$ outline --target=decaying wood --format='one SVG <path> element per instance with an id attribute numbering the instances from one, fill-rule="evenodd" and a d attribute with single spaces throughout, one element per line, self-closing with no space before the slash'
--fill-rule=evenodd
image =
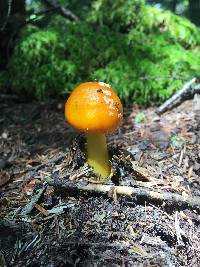
<path id="1" fill-rule="evenodd" d="M 155 191 L 144 188 L 135 188 L 127 186 L 118 186 L 110 185 L 96 184 L 81 182 L 76 182 L 66 181 L 59 179 L 60 180 L 47 179 L 46 182 L 51 186 L 63 188 L 67 190 L 78 191 L 83 191 L 94 192 L 104 194 L 112 193 L 118 195 L 126 196 L 133 199 L 142 198 L 148 199 L 149 201 L 153 201 L 166 202 L 170 206 L 175 206 L 191 208 L 200 210 L 200 197 L 194 196 L 189 196 L 185 195 L 183 196 L 176 193 L 164 192 L 160 190 L 159 191 Z"/>
<path id="2" fill-rule="evenodd" d="M 187 99 L 192 99 L 195 94 L 200 93 L 200 84 L 197 84 L 195 87 L 194 85 L 197 81 L 197 79 L 195 77 L 188 82 L 177 92 L 170 98 L 166 101 L 159 107 L 157 108 L 156 112 L 157 114 L 161 114 L 171 109 L 176 106 L 182 102 Z"/>

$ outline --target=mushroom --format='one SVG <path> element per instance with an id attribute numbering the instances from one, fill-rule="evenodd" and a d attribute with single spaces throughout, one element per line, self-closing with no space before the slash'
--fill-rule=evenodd
<path id="1" fill-rule="evenodd" d="M 86 82 L 82 83 L 73 90 L 67 101 L 65 105 L 65 117 L 69 124 L 74 128 L 86 134 L 87 160 L 88 164 L 92 167 L 94 172 L 103 178 L 108 178 L 111 174 L 111 167 L 109 159 L 106 141 L 106 135 L 115 131 L 119 126 L 122 120 L 123 110 L 121 102 L 119 98 L 114 91 L 109 85 L 102 82 Z"/>

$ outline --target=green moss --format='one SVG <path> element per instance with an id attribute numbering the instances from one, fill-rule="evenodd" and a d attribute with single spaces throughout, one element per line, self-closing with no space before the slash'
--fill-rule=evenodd
<path id="1" fill-rule="evenodd" d="M 158 34 L 160 34 L 164 35 L 166 39 L 170 42 L 177 42 L 184 46 L 185 48 L 194 47 L 200 45 L 200 33 L 198 28 L 192 23 L 188 20 L 186 18 L 174 15 L 172 12 L 168 11 L 163 11 L 159 9 L 146 5 L 145 5 L 143 9 L 143 15 L 144 15 L 142 23 L 143 29 L 146 32 L 150 32 L 154 31 Z"/>
<path id="2" fill-rule="evenodd" d="M 131 56 L 128 52 L 127 56 L 120 57 L 116 60 L 111 62 L 104 68 L 96 70 L 91 77 L 110 83 L 117 89 L 119 95 L 123 98 L 142 105 L 156 103 L 162 101 L 167 98 L 178 89 L 180 88 L 183 83 L 182 79 L 189 79 L 194 76 L 198 76 L 200 72 L 200 66 L 197 59 L 200 55 L 196 52 L 184 49 L 180 44 L 170 44 L 162 37 L 158 38 L 158 36 L 153 34 L 148 36 L 145 45 L 141 46 L 140 42 L 135 41 L 132 40 L 133 45 L 131 46 Z"/>
<path id="3" fill-rule="evenodd" d="M 142 0 L 125 0 L 127 1 L 121 0 L 114 1 L 112 0 L 94 0 L 93 3 L 91 11 L 88 16 L 88 20 L 89 22 L 101 25 L 106 25 L 113 30 L 117 30 L 127 31 L 130 27 L 134 27 L 138 26 L 142 19 L 142 10 L 144 6 L 144 1 Z"/>
<path id="4" fill-rule="evenodd" d="M 164 100 L 181 87 L 185 80 L 200 74 L 200 53 L 199 49 L 200 39 L 200 32 L 192 23 L 169 12 L 164 12 L 146 5 L 142 1 L 132 0 L 123 1 L 97 0 L 93 2 L 92 8 L 85 16 L 85 22 L 69 22 L 60 17 L 55 17 L 50 24 L 47 31 L 34 27 L 29 27 L 22 33 L 21 38 L 16 46 L 8 67 L 9 85 L 17 92 L 25 93 L 37 98 L 62 93 L 66 88 L 71 89 L 77 84 L 83 81 L 98 79 L 111 84 L 125 101 L 132 101 L 142 105 L 153 104 Z"/>
<path id="5" fill-rule="evenodd" d="M 32 95 L 38 98 L 42 98 L 49 95 L 56 94 L 64 90 L 68 83 L 75 82 L 76 72 L 76 65 L 71 61 L 66 58 L 62 43 L 59 43 L 59 35 L 54 31 L 44 31 L 38 30 L 30 34 L 25 33 L 23 37 L 17 45 L 9 65 L 9 71 L 11 78 L 11 86 L 18 92 L 24 92 L 29 95 Z"/>

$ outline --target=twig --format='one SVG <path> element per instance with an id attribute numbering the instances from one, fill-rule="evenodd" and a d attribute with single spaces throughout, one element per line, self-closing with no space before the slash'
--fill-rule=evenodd
<path id="1" fill-rule="evenodd" d="M 155 191 L 147 189 L 141 188 L 135 188 L 127 186 L 118 186 L 108 185 L 96 184 L 92 184 L 81 182 L 76 182 L 60 180 L 46 179 L 46 181 L 49 185 L 62 188 L 73 191 L 83 191 L 94 192 L 103 194 L 107 194 L 114 191 L 118 194 L 129 197 L 133 199 L 137 199 L 138 198 L 143 199 L 147 199 L 150 201 L 162 201 L 167 202 L 168 205 L 173 206 L 186 207 L 200 210 L 200 197 L 194 196 L 183 196 L 176 193 L 165 192 L 161 191 Z"/>
<path id="2" fill-rule="evenodd" d="M 176 106 L 185 100 L 193 97 L 195 93 L 200 93 L 200 84 L 199 84 L 194 87 L 193 88 L 193 84 L 195 84 L 197 80 L 195 77 L 188 82 L 177 92 L 170 98 L 159 107 L 157 108 L 156 112 L 157 114 L 161 114 L 171 109 L 175 106 Z"/>
<path id="3" fill-rule="evenodd" d="M 177 239 L 178 244 L 180 245 L 184 242 L 182 242 L 182 238 L 180 226 L 180 222 L 178 217 L 178 213 L 176 210 L 175 217 L 175 228 Z"/>
<path id="4" fill-rule="evenodd" d="M 36 13 L 31 14 L 32 16 L 32 18 L 26 20 L 21 26 L 23 26 L 32 22 L 33 22 L 38 19 L 38 17 L 45 15 L 51 14 L 52 13 L 59 9 L 58 7 L 53 7 L 46 9 Z"/>
<path id="5" fill-rule="evenodd" d="M 53 8 L 57 9 L 60 15 L 72 21 L 79 21 L 79 18 L 72 12 L 59 4 L 58 1 L 54 0 L 42 0 L 45 4 Z"/>
<path id="6" fill-rule="evenodd" d="M 180 80 L 188 80 L 188 78 L 186 77 L 171 75 L 165 75 L 163 76 L 147 76 L 139 77 L 139 80 L 160 80 L 165 79 Z"/>
<path id="7" fill-rule="evenodd" d="M 22 215 L 26 215 L 30 213 L 33 209 L 35 205 L 39 200 L 42 195 L 46 189 L 46 186 L 42 187 L 44 188 L 41 188 L 37 194 L 37 195 L 34 196 L 29 203 L 27 203 L 25 207 L 22 210 L 20 214 Z"/>

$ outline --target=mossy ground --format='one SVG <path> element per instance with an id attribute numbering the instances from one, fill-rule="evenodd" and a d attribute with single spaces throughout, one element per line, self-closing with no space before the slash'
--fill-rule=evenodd
<path id="1" fill-rule="evenodd" d="M 199 48 L 200 40 L 200 31 L 186 19 L 173 15 L 170 11 L 165 12 L 147 5 L 140 1 L 135 0 L 121 1 L 97 0 L 84 12 L 80 13 L 81 20 L 77 22 L 70 22 L 59 16 L 53 16 L 47 27 L 28 26 L 22 31 L 11 58 L 6 72 L 2 72 L 0 76 L 0 86 L 10 88 L 15 92 L 41 99 L 47 96 L 55 96 L 71 89 L 80 82 L 97 79 L 108 83 L 112 85 L 124 101 L 129 101 L 144 105 L 158 103 L 169 97 L 172 93 L 179 89 L 185 81 L 200 74 L 200 52 Z"/>

